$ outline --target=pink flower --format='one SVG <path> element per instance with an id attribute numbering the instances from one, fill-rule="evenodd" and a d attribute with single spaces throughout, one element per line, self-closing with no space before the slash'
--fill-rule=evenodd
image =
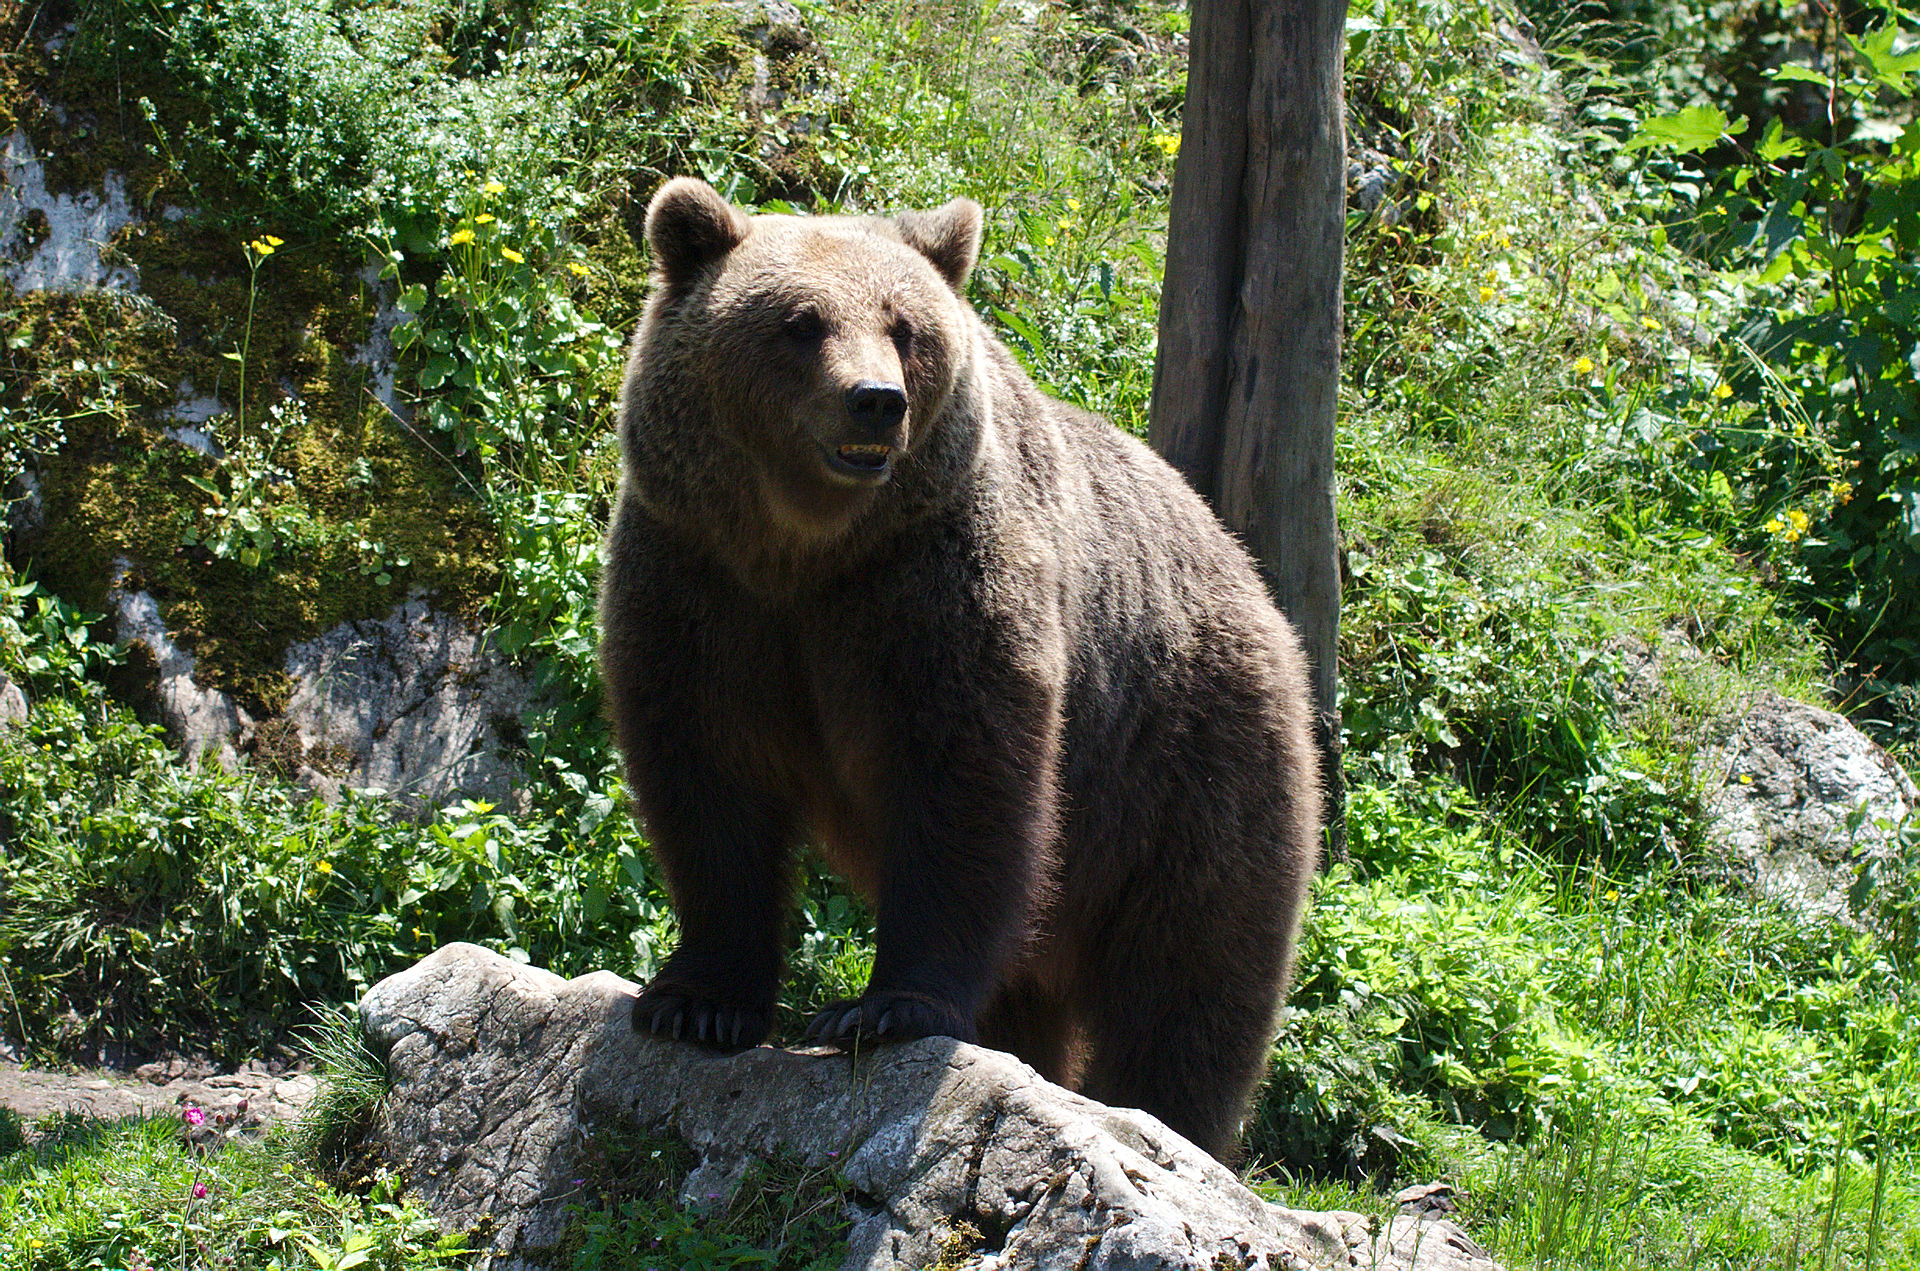
<path id="1" fill-rule="evenodd" d="M 205 1199 L 208 1195 L 208 1189 L 205 1183 L 201 1182 L 197 1182 L 193 1185 L 192 1192 L 193 1199 Z"/>
<path id="2" fill-rule="evenodd" d="M 198 1106 L 188 1106 L 183 1113 L 184 1119 L 188 1125 L 197 1126 L 203 1124 L 206 1118 L 204 1113 Z"/>

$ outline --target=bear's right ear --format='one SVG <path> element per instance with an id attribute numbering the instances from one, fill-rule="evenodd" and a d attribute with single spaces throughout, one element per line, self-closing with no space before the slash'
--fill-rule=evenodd
<path id="1" fill-rule="evenodd" d="M 646 215 L 645 230 L 654 258 L 669 286 L 686 285 L 702 267 L 729 252 L 746 237 L 750 227 L 747 218 L 732 207 L 707 182 L 682 176 L 666 183 L 653 196 Z"/>
<path id="2" fill-rule="evenodd" d="M 926 257 L 956 292 L 961 292 L 978 256 L 982 233 L 982 208 L 971 199 L 959 198 L 931 211 L 913 211 L 897 215 L 893 221 L 903 241 Z"/>

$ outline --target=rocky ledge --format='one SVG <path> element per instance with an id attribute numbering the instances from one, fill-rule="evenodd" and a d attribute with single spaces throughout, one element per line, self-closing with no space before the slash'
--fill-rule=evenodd
<path id="1" fill-rule="evenodd" d="M 469 945 L 454 943 L 374 987 L 359 1007 L 372 1047 L 386 1054 L 392 1083 L 371 1131 L 370 1150 L 405 1176 L 447 1227 L 481 1231 L 495 1267 L 558 1243 L 580 1166 L 595 1136 L 637 1134 L 682 1140 L 698 1161 L 682 1192 L 683 1204 L 727 1195 L 754 1162 L 785 1156 L 841 1172 L 853 1218 L 846 1268 L 918 1268 L 933 1265 L 962 1222 L 981 1235 L 972 1265 L 988 1268 L 1378 1268 L 1382 1271 L 1494 1271 L 1487 1254 L 1452 1222 L 1408 1214 L 1376 1232 L 1358 1213 L 1290 1211 L 1262 1200 L 1213 1159 L 1143 1112 L 1107 1107 L 1047 1082 L 1010 1055 L 938 1037 L 851 1055 L 764 1047 L 728 1056 L 633 1034 L 628 1010 L 634 985 L 606 971 L 568 980 Z"/>

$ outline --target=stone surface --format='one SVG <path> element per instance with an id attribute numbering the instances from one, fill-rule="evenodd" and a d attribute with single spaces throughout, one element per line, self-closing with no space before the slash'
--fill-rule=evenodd
<path id="1" fill-rule="evenodd" d="M 130 289 L 137 285 L 137 274 L 129 265 L 110 259 L 106 252 L 114 235 L 136 219 L 120 174 L 108 172 L 99 191 L 53 192 L 46 187 L 44 164 L 24 132 L 15 131 L 0 142 L 0 272 L 17 292 L 54 289 L 75 290 L 91 287 Z"/>
<path id="2" fill-rule="evenodd" d="M 1920 792 L 1910 776 L 1884 751 L 1839 714 L 1766 691 L 1754 696 L 1697 760 L 1706 798 L 1709 841 L 1752 875 L 1763 892 L 1814 915 L 1844 916 L 1855 854 L 1885 852 L 1891 841 L 1889 827 L 1898 825 L 1920 807 Z"/>
<path id="3" fill-rule="evenodd" d="M 171 641 L 155 597 L 144 591 L 126 591 L 118 585 L 132 567 L 124 560 L 116 562 L 114 583 L 107 598 L 115 620 L 115 639 L 122 644 L 142 646 L 152 659 L 157 679 L 153 689 L 161 719 L 173 744 L 190 764 L 209 756 L 230 770 L 237 762 L 236 744 L 250 732 L 253 722 L 248 714 L 221 691 L 201 687 L 193 681 L 194 658 Z"/>
<path id="4" fill-rule="evenodd" d="M 1720 701 L 1697 735 L 1693 773 L 1702 797 L 1707 843 L 1732 872 L 1763 895 L 1785 902 L 1811 918 L 1844 918 L 1856 855 L 1884 854 L 1893 843 L 1891 830 L 1920 809 L 1920 790 L 1894 759 L 1842 715 L 1770 691 L 1738 687 L 1715 700 L 1712 693 L 1727 677 L 1680 632 L 1667 632 L 1656 647 L 1633 639 L 1616 643 L 1621 673 L 1615 687 L 1620 707 L 1630 715 L 1646 710 L 1670 692 L 1673 681 L 1699 677 L 1693 696 Z"/>
<path id="5" fill-rule="evenodd" d="M 0 726 L 9 726 L 25 722 L 29 713 L 29 706 L 23 691 L 5 672 L 0 672 Z"/>
<path id="6" fill-rule="evenodd" d="M 295 687 L 281 716 L 257 721 L 225 694 L 194 683 L 194 659 L 171 640 L 157 602 L 149 593 L 113 587 L 109 595 L 119 641 L 144 646 L 155 664 L 157 709 L 170 737 L 190 763 L 210 757 L 231 769 L 242 752 L 271 743 L 275 759 L 322 797 L 336 798 L 342 786 L 386 792 L 417 808 L 460 797 L 508 799 L 520 776 L 502 754 L 524 711 L 538 699 L 529 677 L 488 644 L 483 632 L 415 597 L 380 619 L 343 624 L 287 650 L 284 666 Z M 125 578 L 131 564 L 121 561 L 116 574 Z"/>
<path id="7" fill-rule="evenodd" d="M 977 1266 L 1109 1268 L 1342 1267 L 1491 1269 L 1487 1256 L 1455 1225 L 1399 1218 L 1375 1239 L 1359 1214 L 1291 1212 L 1260 1200 L 1221 1165 L 1142 1112 L 1106 1107 L 1044 1081 L 1012 1056 L 937 1037 L 850 1055 L 759 1048 L 730 1056 L 633 1034 L 628 1014 L 634 985 L 605 971 L 569 980 L 457 943 L 373 987 L 359 1008 L 374 1047 L 386 1050 L 393 1084 L 374 1126 L 372 1144 L 450 1227 L 470 1228 L 485 1218 L 495 1265 L 558 1240 L 574 1168 L 591 1136 L 626 1131 L 677 1137 L 694 1149 L 700 1188 L 724 1190 L 751 1159 L 789 1152 L 812 1166 L 837 1166 L 849 1184 L 854 1223 L 845 1267 L 876 1271 L 930 1266 L 958 1221 L 970 1222 L 985 1236 Z"/>
<path id="8" fill-rule="evenodd" d="M 501 753 L 536 697 L 530 678 L 490 645 L 482 632 L 416 598 L 394 609 L 386 618 L 344 624 L 287 650 L 285 668 L 295 685 L 283 717 L 296 733 L 311 767 L 353 786 L 376 788 L 417 803 L 434 804 L 462 795 L 501 800 L 509 796 L 520 773 Z"/>

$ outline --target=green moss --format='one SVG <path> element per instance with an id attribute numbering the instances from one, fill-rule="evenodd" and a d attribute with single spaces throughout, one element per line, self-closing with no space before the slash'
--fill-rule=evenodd
<path id="1" fill-rule="evenodd" d="M 260 223 L 230 174 L 201 163 L 189 175 L 164 153 L 165 137 L 184 135 L 198 109 L 163 83 L 158 66 L 136 57 L 137 25 L 114 26 L 112 10 L 51 5 L 31 13 L 15 6 L 0 23 L 18 53 L 0 65 L 0 126 L 22 127 L 46 161 L 50 189 L 97 189 L 109 170 L 120 173 L 145 217 L 121 231 L 111 248 L 139 273 L 139 293 L 0 293 L 0 405 L 30 419 L 59 420 L 64 437 L 34 462 L 45 502 L 44 530 L 13 545 L 21 564 L 70 601 L 100 613 L 119 558 L 133 565 L 127 584 L 154 593 L 177 640 L 197 658 L 196 677 L 265 716 L 283 707 L 290 685 L 280 668 L 286 646 L 346 621 L 383 615 L 416 588 L 452 610 L 475 614 L 498 587 L 497 536 L 465 476 L 374 398 L 370 369 L 350 359 L 367 337 L 377 298 L 357 275 L 364 260 L 344 243 L 302 241 L 295 226 Z M 229 454 L 219 460 L 167 438 L 162 428 L 181 396 L 211 396 L 225 413 L 206 425 Z M 270 525 L 270 549 L 249 566 L 216 533 L 241 506 Z M 287 240 L 252 271 L 245 240 L 269 233 Z M 49 55 L 41 41 L 69 20 L 79 24 L 59 54 Z M 156 213 L 167 204 L 203 210 L 170 220 Z"/>
<path id="2" fill-rule="evenodd" d="M 25 348 L 12 354 L 17 385 L 4 396 L 41 411 L 69 415 L 64 445 L 37 463 L 46 505 L 45 531 L 20 546 L 33 573 L 76 604 L 100 612 L 118 557 L 134 563 L 132 584 L 154 592 L 177 639 L 198 658 L 197 679 L 233 694 L 250 712 L 271 714 L 283 705 L 290 685 L 279 668 L 286 645 L 345 621 L 382 615 L 416 587 L 433 593 L 441 606 L 474 614 L 498 586 L 497 548 L 490 520 L 455 466 L 415 439 L 370 393 L 369 370 L 349 361 L 348 349 L 365 331 L 371 302 L 359 285 L 339 291 L 340 261 L 294 259 L 273 274 L 278 255 L 265 262 L 247 364 L 247 422 L 224 416 L 212 426 L 239 458 L 214 460 L 167 438 L 157 425 L 182 383 L 238 406 L 239 366 L 219 355 L 227 341 L 245 338 L 222 313 L 245 312 L 245 279 L 213 273 L 219 258 L 202 233 L 187 228 L 141 262 L 148 295 L 38 293 L 13 300 L 0 315 Z M 257 506 L 283 530 L 281 548 L 254 568 L 198 545 L 224 502 L 247 479 L 247 464 L 269 462 L 285 479 L 253 486 Z M 306 407 L 275 421 L 266 407 L 285 400 L 291 385 Z"/>

